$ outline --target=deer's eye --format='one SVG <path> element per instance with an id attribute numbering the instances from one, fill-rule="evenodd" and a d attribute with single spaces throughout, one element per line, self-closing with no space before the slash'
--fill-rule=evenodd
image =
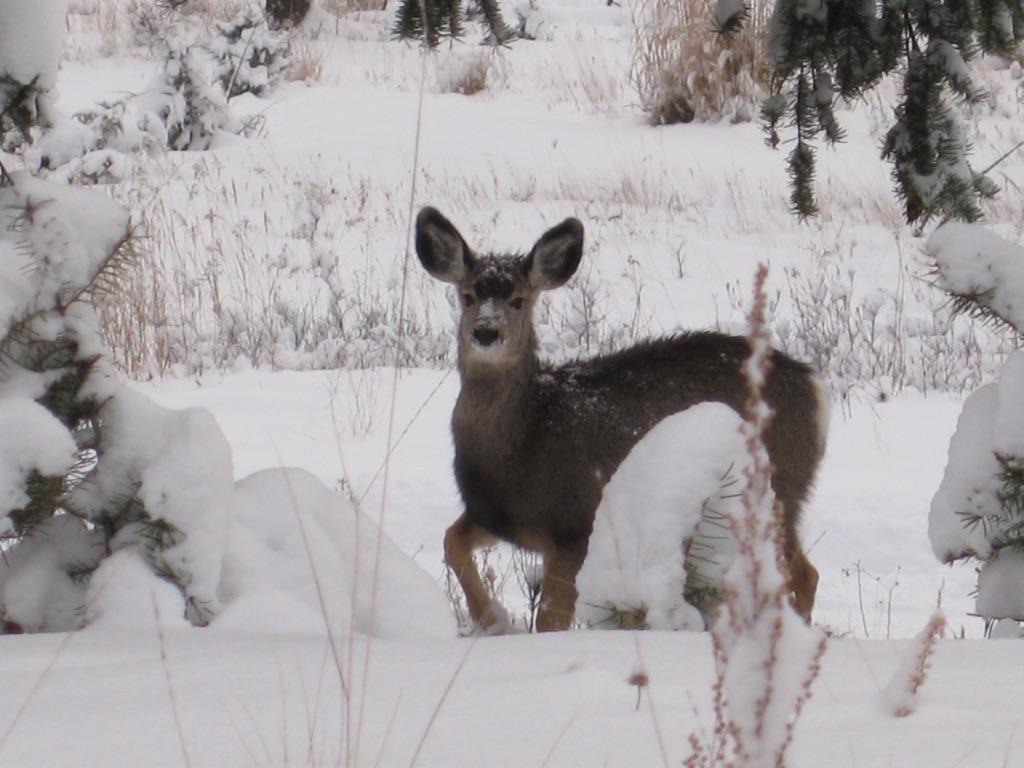
<path id="1" fill-rule="evenodd" d="M 517 297 L 512 299 L 510 303 L 513 308 L 517 310 L 521 309 L 523 305 L 524 301 L 524 297 Z"/>
<path id="2" fill-rule="evenodd" d="M 461 294 L 461 299 L 464 306 L 471 306 L 475 304 L 475 298 L 472 294 L 466 293 Z"/>

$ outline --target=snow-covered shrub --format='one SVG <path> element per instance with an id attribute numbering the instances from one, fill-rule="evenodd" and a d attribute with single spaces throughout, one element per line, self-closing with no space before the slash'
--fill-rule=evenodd
<path id="1" fill-rule="evenodd" d="M 267 0 L 266 5 L 267 14 L 273 25 L 277 28 L 300 25 L 310 10 L 312 0 Z"/>
<path id="2" fill-rule="evenodd" d="M 361 632 L 451 635 L 452 623 L 445 598 L 431 578 L 401 555 L 356 508 L 298 469 L 265 472 L 234 485 L 231 450 L 209 412 L 200 409 L 168 410 L 117 383 L 100 340 L 95 301 L 121 279 L 132 255 L 128 212 L 101 193 L 15 174 L 0 191 L 0 632 L 68 630 L 93 620 L 106 627 L 151 626 L 154 608 L 168 622 L 176 616 L 203 626 L 228 607 L 227 624 L 261 620 L 268 628 L 284 614 L 306 628 L 328 622 L 333 632 L 347 634 L 349 620 Z"/>
<path id="3" fill-rule="evenodd" d="M 207 46 L 217 63 L 216 77 L 228 99 L 247 92 L 261 97 L 285 76 L 289 65 L 289 41 L 286 33 L 269 30 L 264 14 L 251 10 L 230 21 L 217 24 L 218 33 Z"/>
<path id="4" fill-rule="evenodd" d="M 211 53 L 185 36 L 171 35 L 166 41 L 167 51 L 162 71 L 139 101 L 139 111 L 148 130 L 154 127 L 148 119 L 149 114 L 156 117 L 163 131 L 162 144 L 172 150 L 203 150 L 209 148 L 215 134 L 220 131 L 238 131 L 239 125 L 228 109 L 227 98 L 218 78 L 217 61 Z"/>
<path id="5" fill-rule="evenodd" d="M 101 103 L 93 109 L 59 120 L 30 148 L 23 153 L 24 161 L 36 171 L 49 171 L 49 178 L 77 184 L 104 184 L 120 182 L 126 177 L 133 164 L 132 156 L 140 152 L 152 153 L 163 147 L 165 133 L 162 124 L 153 116 L 146 120 L 140 120 L 132 101 L 118 101 L 111 103 Z"/>
<path id="6" fill-rule="evenodd" d="M 747 454 L 740 434 L 741 419 L 730 407 L 706 402 L 659 422 L 631 451 L 606 486 L 597 511 L 586 559 L 577 577 L 578 598 L 575 615 L 590 627 L 615 629 L 625 624 L 650 628 L 704 630 L 708 611 L 715 606 L 715 588 L 734 553 L 727 522 L 738 514 L 734 483 Z M 694 442 L 693 435 L 705 437 Z"/>
<path id="7" fill-rule="evenodd" d="M 989 628 L 998 619 L 1024 620 L 1024 413 L 1024 352 L 1018 350 L 1009 357 L 996 381 L 975 391 L 965 402 L 949 448 L 949 460 L 941 484 L 932 501 L 929 519 L 929 535 L 935 555 L 945 563 L 967 558 L 981 560 L 976 607 Z M 1024 250 L 978 225 L 948 223 L 936 230 L 928 240 L 928 253 L 935 259 L 938 284 L 952 295 L 961 310 L 1011 326 L 1019 336 L 1024 328 Z"/>
<path id="8" fill-rule="evenodd" d="M 494 57 L 488 51 L 478 50 L 464 53 L 460 50 L 452 50 L 435 57 L 435 70 L 438 90 L 443 93 L 458 93 L 464 95 L 471 95 L 484 91 L 488 85 L 488 77 Z"/>
<path id="9" fill-rule="evenodd" d="M 63 39 L 67 0 L 6 0 L 0 7 L 0 148 L 9 151 L 27 141 L 32 142 L 37 126 L 48 126 L 52 121 L 52 91 L 55 86 Z"/>
<path id="10" fill-rule="evenodd" d="M 105 359 L 92 302 L 121 277 L 132 254 L 128 213 L 103 195 L 79 188 L 53 185 L 18 173 L 0 191 L 0 329 L 0 421 L 4 428 L 0 436 L 0 530 L 4 556 L 0 562 L 0 619 L 8 630 L 32 631 L 66 629 L 80 624 L 89 577 L 113 551 L 131 547 L 142 552 L 155 571 L 181 589 L 192 621 L 204 624 L 215 610 L 232 475 L 229 450 L 207 413 L 167 411 L 118 386 Z"/>
<path id="11" fill-rule="evenodd" d="M 765 39 L 770 10 L 768 0 L 757 0 L 750 5 L 748 22 L 740 32 L 726 36 L 714 34 L 715 0 L 643 0 L 635 9 L 631 77 L 643 109 L 653 124 L 660 125 L 695 120 L 712 122 L 720 120 L 749 121 L 757 115 L 757 103 L 765 91 L 768 77 Z"/>
<path id="12" fill-rule="evenodd" d="M 163 66 L 142 95 L 105 103 L 67 118 L 55 118 L 54 125 L 23 154 L 28 167 L 72 183 L 91 184 L 120 182 L 126 177 L 138 153 L 152 154 L 160 150 L 206 150 L 219 131 L 238 132 L 243 127 L 228 109 L 229 97 L 248 92 L 261 95 L 284 77 L 288 66 L 289 42 L 284 34 L 269 31 L 261 14 L 249 11 L 228 22 L 218 22 L 210 29 L 188 16 L 171 21 L 155 46 L 164 52 Z"/>

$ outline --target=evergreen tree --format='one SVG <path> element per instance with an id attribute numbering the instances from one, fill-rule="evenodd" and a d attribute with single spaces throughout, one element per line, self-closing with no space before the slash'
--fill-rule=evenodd
<path id="1" fill-rule="evenodd" d="M 216 597 L 232 481 L 230 451 L 208 413 L 168 411 L 119 386 L 104 355 L 94 303 L 118 286 L 135 257 L 128 213 L 100 192 L 45 182 L 25 174 L 8 175 L 0 165 L 0 437 L 0 632 L 67 630 L 79 625 L 91 576 L 115 551 L 136 550 L 156 574 L 176 585 L 183 596 L 187 618 L 204 625 L 217 609 Z"/>
<path id="2" fill-rule="evenodd" d="M 65 24 L 67 0 L 6 0 L 0 4 L 0 150 L 9 152 L 34 140 L 40 127 L 50 126 L 52 119 L 51 91 L 56 81 Z"/>
<path id="3" fill-rule="evenodd" d="M 771 93 L 763 105 L 762 117 L 770 146 L 779 146 L 783 124 L 791 126 L 795 141 L 787 162 L 792 188 L 790 201 L 793 211 L 803 218 L 817 213 L 814 189 L 815 161 L 814 141 L 820 138 L 830 144 L 843 140 L 843 132 L 833 111 L 837 99 L 855 99 L 873 88 L 883 76 L 898 70 L 904 76 L 894 123 L 884 140 L 883 157 L 891 163 L 895 191 L 903 202 L 908 222 L 924 222 L 933 217 L 974 221 L 981 217 L 979 201 L 996 193 L 996 186 L 985 174 L 974 171 L 968 163 L 969 145 L 961 132 L 952 106 L 955 99 L 973 103 L 984 96 L 972 83 L 965 64 L 980 53 L 1010 53 L 1024 35 L 1024 0 L 777 0 L 769 34 L 769 53 L 773 70 Z M 732 0 L 719 0 L 718 22 L 725 34 L 741 23 L 746 9 Z"/>
<path id="4" fill-rule="evenodd" d="M 266 0 L 265 9 L 272 29 L 276 29 L 298 25 L 304 20 L 310 8 L 310 0 Z"/>
<path id="5" fill-rule="evenodd" d="M 1024 582 L 1024 376 L 1024 352 L 1019 349 L 1007 359 L 996 382 L 981 387 L 967 398 L 950 444 L 949 459 L 943 480 L 932 502 L 929 520 L 929 534 L 936 557 L 945 562 L 967 559 L 979 561 L 976 613 L 985 619 L 987 632 L 999 620 L 1010 619 L 1009 626 L 1024 619 L 1024 597 L 1019 586 Z M 1024 313 L 1020 299 L 1024 294 L 1024 247 L 1005 240 L 977 224 L 950 222 L 936 229 L 928 239 L 927 252 L 935 262 L 935 282 L 951 296 L 956 309 L 1007 330 L 1017 338 L 1019 348 L 1024 342 Z"/>
<path id="6" fill-rule="evenodd" d="M 396 38 L 405 40 L 416 39 L 423 40 L 429 48 L 435 48 L 443 38 L 458 40 L 463 36 L 465 19 L 479 15 L 485 31 L 485 42 L 494 45 L 504 45 L 516 37 L 515 31 L 506 24 L 500 10 L 497 0 L 479 0 L 472 6 L 463 7 L 462 0 L 400 0 L 392 31 Z"/>

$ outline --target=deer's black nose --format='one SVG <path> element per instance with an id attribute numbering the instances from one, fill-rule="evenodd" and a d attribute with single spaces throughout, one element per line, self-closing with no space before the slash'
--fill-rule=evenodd
<path id="1" fill-rule="evenodd" d="M 499 332 L 495 329 L 483 327 L 473 329 L 472 336 L 475 342 L 482 346 L 489 346 L 499 339 Z"/>

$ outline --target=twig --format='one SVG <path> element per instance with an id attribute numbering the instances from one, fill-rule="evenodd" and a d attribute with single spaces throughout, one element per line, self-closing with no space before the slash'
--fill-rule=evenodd
<path id="1" fill-rule="evenodd" d="M 450 693 L 476 643 L 477 635 L 468 641 L 468 646 L 433 710 L 427 724 L 414 752 L 409 764 L 410 768 L 415 766 L 425 744 L 428 736 L 434 725 L 442 707 Z"/>
<path id="2" fill-rule="evenodd" d="M 986 175 L 1015 152 L 1022 147 L 1024 147 L 1024 140 L 1022 140 L 987 167 L 981 171 L 979 175 L 983 176 Z"/>
<path id="3" fill-rule="evenodd" d="M 151 591 L 151 597 L 160 651 L 161 663 L 163 668 L 170 702 L 175 723 L 175 727 L 182 755 L 186 768 L 191 768 L 192 764 L 189 754 L 183 728 L 180 709 L 169 665 L 166 649 L 166 639 L 164 634 L 159 605 L 155 591 Z"/>
<path id="4" fill-rule="evenodd" d="M 395 362 L 389 411 L 385 460 L 375 557 L 372 580 L 371 602 L 368 621 L 357 730 L 352 763 L 358 765 L 364 721 L 366 698 L 370 673 L 380 574 L 380 569 L 390 474 L 390 456 L 393 449 L 395 428 L 398 385 L 402 364 L 402 351 L 404 336 L 404 323 L 407 301 L 411 238 L 411 225 L 416 198 L 422 129 L 427 57 L 428 52 L 425 48 L 421 56 L 421 67 L 412 163 L 412 173 L 408 205 L 407 222 L 398 315 L 398 326 L 395 350 Z M 426 19 L 425 0 L 420 1 Z"/>
<path id="5" fill-rule="evenodd" d="M 563 727 L 547 752 L 540 768 L 546 768 L 548 765 L 556 749 L 562 740 L 574 723 L 582 710 L 581 705 Z"/>

